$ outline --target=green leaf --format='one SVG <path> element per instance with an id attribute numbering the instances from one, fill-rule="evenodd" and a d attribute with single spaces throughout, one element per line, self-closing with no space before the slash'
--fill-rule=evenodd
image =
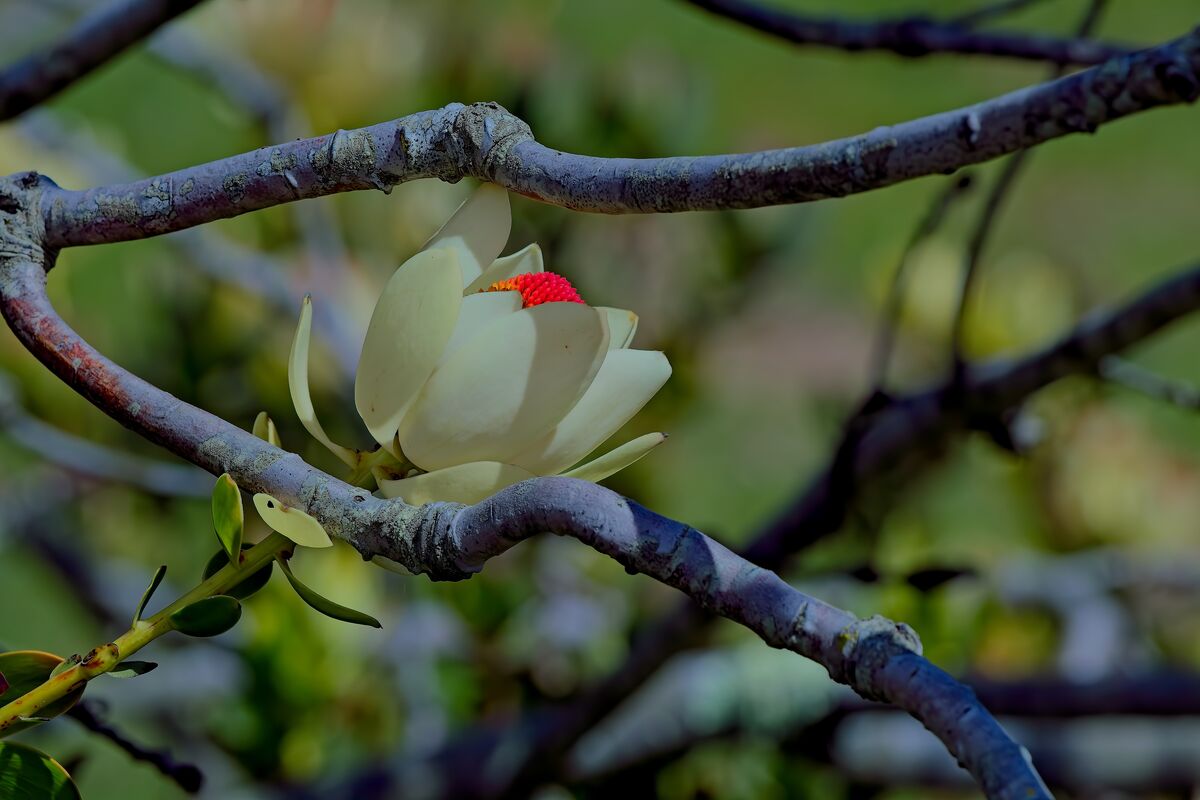
<path id="1" fill-rule="evenodd" d="M 244 514 L 241 494 L 235 481 L 226 472 L 218 478 L 212 493 L 212 514 L 215 531 L 221 544 L 231 561 L 235 560 L 241 549 L 244 525 Z"/>
<path id="2" fill-rule="evenodd" d="M 161 565 L 154 575 L 150 584 L 143 594 L 134 614 L 133 620 L 134 626 L 140 620 L 144 611 L 146 606 L 154 593 L 161 583 L 167 570 L 167 565 Z"/>
<path id="3" fill-rule="evenodd" d="M 227 631 L 237 623 L 241 615 L 241 604 L 234 596 L 218 595 L 200 600 L 173 613 L 170 618 L 174 628 L 185 635 L 197 637 L 209 637 L 218 635 Z"/>
<path id="4" fill-rule="evenodd" d="M 277 557 L 281 568 L 292 587 L 303 601 L 312 608 L 326 616 L 342 621 L 379 628 L 383 627 L 376 619 L 364 613 L 338 604 L 324 597 L 308 587 L 296 578 L 285 560 Z"/>
<path id="5" fill-rule="evenodd" d="M 226 592 L 230 596 L 244 600 L 265 586 L 270 578 L 274 563 L 268 561 L 264 566 L 252 573 L 245 572 L 240 577 L 239 582 Z M 204 569 L 203 578 L 206 580 L 231 562 L 224 550 L 218 550 L 209 560 Z M 250 549 L 253 545 L 249 543 L 242 543 L 242 550 Z"/>
<path id="6" fill-rule="evenodd" d="M 129 660 L 120 662 L 111 670 L 106 674 L 112 677 L 121 678 L 130 678 L 146 674 L 159 666 L 156 662 Z"/>
<path id="7" fill-rule="evenodd" d="M 281 447 L 281 440 L 277 430 L 273 421 L 265 411 L 258 414 L 255 420 L 252 431 L 253 435 L 259 438 L 267 441 L 275 447 Z"/>
<path id="8" fill-rule="evenodd" d="M 74 654 L 59 662 L 51 671 L 49 677 L 54 677 L 67 670 L 80 664 L 83 659 L 79 654 Z"/>
<path id="9" fill-rule="evenodd" d="M 56 761 L 40 751 L 24 745 L 0 741 L 0 798 L 7 800 L 80 800 L 80 793 L 67 771 Z"/>
<path id="10" fill-rule="evenodd" d="M 4 691 L 0 691 L 0 706 L 5 705 L 35 689 L 50 678 L 55 669 L 66 662 L 55 654 L 32 650 L 0 652 L 0 671 L 4 676 L 8 685 Z M 82 697 L 84 689 L 81 688 L 36 712 L 37 718 L 52 718 L 67 711 Z M 11 726 L 0 733 L 0 738 L 39 724 L 40 720 L 31 718 Z M 0 792 L 0 798 L 6 797 Z"/>

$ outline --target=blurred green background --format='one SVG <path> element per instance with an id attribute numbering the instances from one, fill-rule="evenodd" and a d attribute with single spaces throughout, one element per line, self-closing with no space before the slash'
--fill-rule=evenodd
<path id="1" fill-rule="evenodd" d="M 26 118 L 0 128 L 0 170 L 37 170 L 72 188 L 185 167 L 287 138 L 353 128 L 457 101 L 496 100 L 528 121 L 545 145 L 600 156 L 690 155 L 809 144 L 976 102 L 1046 77 L 1045 64 L 940 55 L 918 60 L 790 46 L 673 1 L 210 0 L 148 47 L 136 48 Z M 1020 458 L 977 435 L 962 438 L 932 465 L 867 494 L 844 531 L 804 554 L 788 577 L 834 603 L 911 622 L 931 658 L 950 671 L 1011 680 L 1066 672 L 1092 678 L 1146 667 L 1200 667 L 1200 417 L 1095 381 L 1069 380 L 1040 393 L 1024 412 L 1042 430 L 1039 442 Z M 677 594 L 571 542 L 547 538 L 518 547 L 468 583 L 437 585 L 368 567 L 346 546 L 297 558 L 297 574 L 328 595 L 383 619 L 382 632 L 318 618 L 274 580 L 234 631 L 209 642 L 160 640 L 144 655 L 164 666 L 139 680 L 96 682 L 88 696 L 105 699 L 112 724 L 203 768 L 208 798 L 271 797 L 339 783 L 387 762 L 422 757 L 479 721 L 505 722 L 543 701 L 564 698 L 621 664 L 634 630 L 672 608 Z M 642 317 L 636 347 L 666 350 L 676 373 L 622 436 L 664 430 L 672 439 L 608 485 L 733 546 L 746 542 L 828 459 L 844 418 L 868 387 L 868 356 L 889 278 L 906 240 L 946 178 L 931 178 L 837 201 L 743 212 L 614 217 L 573 213 L 516 197 L 510 251 L 534 240 L 591 304 L 631 308 Z M 1195 259 L 1199 111 L 1185 107 L 1154 111 L 1038 148 L 999 220 L 967 322 L 972 357 L 1019 355 L 1067 330 L 1086 310 L 1122 299 Z M 298 425 L 288 399 L 285 362 L 295 315 L 213 272 L 213 262 L 242 271 L 233 257 L 204 259 L 180 237 L 64 251 L 50 278 L 51 297 L 68 321 L 107 356 L 173 394 L 246 428 L 264 408 L 276 421 L 285 445 L 335 473 L 338 465 Z M 170 590 L 186 590 L 215 546 L 206 499 L 157 496 L 119 482 L 76 478 L 0 432 L 0 643 L 70 654 L 116 635 L 157 564 L 167 563 Z M 576 761 L 599 772 L 639 746 L 666 748 L 682 732 L 710 740 L 667 757 L 645 785 L 664 798 L 861 797 L 865 780 L 779 747 L 780 739 L 844 698 L 817 667 L 769 649 L 743 629 L 721 623 L 709 650 L 679 658 L 617 723 L 581 744 Z M 204 230 L 244 258 L 263 252 L 283 264 L 280 292 L 340 310 L 312 364 L 318 410 L 335 440 L 365 442 L 348 395 L 352 363 L 378 289 L 471 189 L 422 180 L 382 193 L 344 195 L 212 224 Z M 914 258 L 892 377 L 897 391 L 943 379 L 965 236 L 985 192 L 974 189 Z M 23 737 L 73 766 L 88 800 L 183 797 L 171 782 L 65 719 Z M 65 389 L 3 330 L 0 357 L 28 413 L 64 431 L 146 458 L 170 460 Z M 1098 585 L 1114 641 L 1105 647 L 1072 644 L 1059 573 L 1085 583 L 1095 557 L 1147 574 L 1169 567 L 1196 577 L 1165 590 L 1149 579 Z M 1198 22 L 1194 0 L 1112 0 L 1097 35 L 1147 45 L 1180 35 Z M 0 0 L 0 37 L 6 62 L 56 39 L 85 3 Z M 1184 321 L 1135 350 L 1137 363 L 1200 385 L 1196 323 Z M 962 13 L 978 3 L 796 0 L 784 6 L 859 16 Z M 276 90 L 288 114 L 267 119 L 213 80 L 246 68 Z M 1052 0 L 998 22 L 1007 28 L 1067 33 L 1085 4 Z M 915 571 L 942 566 L 973 573 L 923 593 L 904 579 Z M 932 790 L 899 786 L 880 797 L 929 797 Z M 603 796 L 597 790 L 558 788 L 545 797 Z M 845 573 L 867 564 L 878 580 L 856 582 Z M 974 797 L 970 788 L 939 788 L 945 797 Z M 985 187 L 997 165 L 971 171 Z"/>

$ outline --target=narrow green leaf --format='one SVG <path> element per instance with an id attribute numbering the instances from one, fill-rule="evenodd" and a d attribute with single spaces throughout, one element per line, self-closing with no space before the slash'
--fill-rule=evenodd
<path id="1" fill-rule="evenodd" d="M 237 623 L 241 615 L 241 604 L 236 598 L 226 595 L 218 595 L 200 600 L 173 613 L 170 618 L 173 626 L 176 630 L 187 635 L 197 637 L 209 637 L 218 635 L 227 631 Z"/>
<path id="2" fill-rule="evenodd" d="M 269 561 L 254 573 L 243 572 L 239 582 L 226 592 L 230 596 L 243 600 L 254 594 L 266 585 L 272 573 L 273 563 Z M 224 550 L 218 550 L 209 560 L 204 568 L 203 577 L 206 580 L 231 562 Z M 249 549 L 254 545 L 244 542 L 241 546 L 243 550 Z"/>
<path id="3" fill-rule="evenodd" d="M 154 593 L 161 583 L 167 570 L 167 565 L 161 565 L 157 570 L 150 584 L 143 594 L 133 617 L 133 623 L 136 624 L 141 618 L 146 606 Z"/>
<path id="4" fill-rule="evenodd" d="M 0 652 L 0 670 L 7 682 L 7 687 L 0 691 L 0 706 L 17 699 L 45 682 L 60 665 L 67 663 L 61 657 L 47 652 L 31 650 Z M 36 712 L 39 718 L 52 718 L 70 709 L 83 696 L 83 687 Z M 40 723 L 32 718 L 27 722 L 21 722 L 11 726 L 0 733 L 1 738 Z M 0 799 L 5 796 L 0 792 Z"/>
<path id="5" fill-rule="evenodd" d="M 8 689 L 10 685 L 3 673 L 0 673 L 0 695 L 3 695 Z"/>
<path id="6" fill-rule="evenodd" d="M 80 793 L 67 771 L 54 759 L 35 749 L 24 745 L 0 741 L 0 798 L 7 800 L 80 800 Z"/>
<path id="7" fill-rule="evenodd" d="M 285 560 L 281 558 L 277 558 L 281 568 L 292 587 L 303 601 L 312 608 L 326 616 L 342 621 L 379 628 L 383 627 L 376 619 L 364 613 L 338 604 L 324 597 L 308 587 L 296 578 Z"/>
<path id="8" fill-rule="evenodd" d="M 255 420 L 252 431 L 253 435 L 259 438 L 267 441 L 275 447 L 281 447 L 281 440 L 275 425 L 267 413 L 264 411 L 258 414 Z"/>
<path id="9" fill-rule="evenodd" d="M 244 514 L 241 494 L 235 481 L 226 473 L 218 478 L 212 493 L 212 514 L 214 527 L 219 540 L 229 557 L 230 561 L 235 561 L 241 549 L 244 526 Z"/>
<path id="10" fill-rule="evenodd" d="M 111 670 L 106 674 L 112 677 L 121 678 L 130 678 L 146 674 L 159 666 L 156 662 L 129 660 L 120 662 Z"/>

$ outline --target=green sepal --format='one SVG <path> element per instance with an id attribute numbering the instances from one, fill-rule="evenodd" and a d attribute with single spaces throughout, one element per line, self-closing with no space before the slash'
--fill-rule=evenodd
<path id="1" fill-rule="evenodd" d="M 131 660 L 119 662 L 112 670 L 106 673 L 109 676 L 117 678 L 130 678 L 140 676 L 152 671 L 159 666 L 156 662 Z"/>
<path id="2" fill-rule="evenodd" d="M 231 629 L 240 619 L 242 608 L 237 598 L 227 595 L 218 595 L 205 598 L 174 612 L 169 618 L 175 630 L 193 637 L 209 637 L 218 635 Z"/>
<path id="3" fill-rule="evenodd" d="M 71 665 L 55 654 L 32 650 L 23 650 L 0 653 L 0 672 L 4 675 L 8 685 L 0 694 L 0 706 L 8 704 L 43 684 L 63 664 Z M 31 717 L 0 731 L 0 738 L 37 725 L 43 719 L 52 718 L 69 710 L 83 696 L 84 686 L 39 710 L 36 718 Z M 0 792 L 0 798 L 6 797 Z"/>
<path id="4" fill-rule="evenodd" d="M 238 583 L 226 591 L 227 595 L 243 600 L 254 594 L 266 585 L 270 578 L 273 567 L 273 563 L 269 561 L 266 564 L 251 574 L 246 573 L 241 576 Z M 208 561 L 203 572 L 203 578 L 207 580 L 230 563 L 230 559 L 224 550 L 218 550 Z M 254 546 L 249 543 L 243 543 L 241 547 L 244 552 Z"/>
<path id="5" fill-rule="evenodd" d="M 133 623 L 135 626 L 141 618 L 146 606 L 161 583 L 166 573 L 167 569 L 167 565 L 160 565 L 153 577 L 151 582 L 143 594 L 135 610 L 133 618 Z"/>
<path id="6" fill-rule="evenodd" d="M 0 798 L 7 800 L 80 800 L 80 794 L 74 782 L 64 767 L 48 755 L 25 745 L 0 741 Z"/>
<path id="7" fill-rule="evenodd" d="M 278 562 L 287 579 L 300 598 L 313 609 L 324 615 L 341 621 L 378 628 L 382 627 L 378 620 L 367 614 L 338 604 L 324 597 L 308 587 L 296 578 L 285 560 L 277 557 Z"/>
<path id="8" fill-rule="evenodd" d="M 226 472 L 218 478 L 212 493 L 212 518 L 217 537 L 232 562 L 241 549 L 244 526 L 244 514 L 241 494 L 235 481 Z"/>

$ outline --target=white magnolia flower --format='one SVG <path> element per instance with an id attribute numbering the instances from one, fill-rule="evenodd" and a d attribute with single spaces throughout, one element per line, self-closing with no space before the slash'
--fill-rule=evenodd
<path id="1" fill-rule="evenodd" d="M 526 478 L 561 474 L 598 482 L 634 462 L 667 437 L 659 432 L 639 437 L 585 464 L 570 469 L 623 426 L 662 386 L 672 371 L 663 353 L 629 349 L 638 317 L 627 310 L 587 306 L 563 277 L 544 271 L 541 252 L 536 243 L 500 259 L 511 225 L 507 191 L 484 183 L 426 245 L 395 272 L 383 290 L 369 324 L 356 375 L 355 400 L 358 412 L 381 449 L 367 454 L 332 443 L 316 418 L 306 379 L 312 303 L 306 298 L 289 360 L 289 386 L 296 411 L 307 431 L 355 470 L 359 480 L 373 473 L 383 495 L 416 504 L 437 500 L 473 503 Z"/>

